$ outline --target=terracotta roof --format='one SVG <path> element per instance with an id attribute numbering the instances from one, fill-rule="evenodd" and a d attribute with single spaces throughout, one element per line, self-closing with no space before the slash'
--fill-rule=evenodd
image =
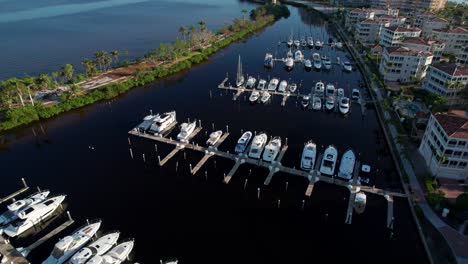
<path id="1" fill-rule="evenodd" d="M 468 76 L 468 69 L 467 67 L 463 65 L 451 64 L 433 64 L 431 66 L 448 74 L 452 76 Z"/>
<path id="2" fill-rule="evenodd" d="M 379 24 L 384 23 L 378 20 L 368 19 L 366 19 L 360 22 L 361 23 L 375 24 Z"/>
<path id="3" fill-rule="evenodd" d="M 468 117 L 464 111 L 452 111 L 448 113 L 437 113 L 433 115 L 445 131 L 448 136 L 454 138 L 468 139 Z"/>
<path id="4" fill-rule="evenodd" d="M 358 13 L 369 13 L 373 12 L 372 10 L 360 9 L 354 9 L 349 12 Z"/>
<path id="5" fill-rule="evenodd" d="M 438 22 L 447 23 L 449 22 L 445 19 L 437 17 L 434 18 L 429 21 L 434 22 Z"/>
<path id="6" fill-rule="evenodd" d="M 464 28 L 458 27 L 450 29 L 449 28 L 445 29 L 434 29 L 433 31 L 449 33 L 458 34 L 468 34 L 468 30 Z"/>
<path id="7" fill-rule="evenodd" d="M 409 27 L 394 26 L 390 26 L 392 27 L 387 27 L 388 30 L 396 32 L 421 32 L 421 29 L 413 27 Z"/>
<path id="8" fill-rule="evenodd" d="M 414 44 L 430 46 L 430 43 L 429 45 L 428 41 L 421 37 L 407 37 L 401 42 L 406 43 L 410 43 Z"/>
<path id="9" fill-rule="evenodd" d="M 415 56 L 419 55 L 426 56 L 432 56 L 432 54 L 431 52 L 419 51 L 421 50 L 405 47 L 386 47 L 385 49 L 389 54 L 398 55 Z"/>
<path id="10" fill-rule="evenodd" d="M 427 11 L 425 12 L 424 12 L 420 14 L 417 15 L 421 16 L 434 16 L 436 15 L 432 12 Z"/>

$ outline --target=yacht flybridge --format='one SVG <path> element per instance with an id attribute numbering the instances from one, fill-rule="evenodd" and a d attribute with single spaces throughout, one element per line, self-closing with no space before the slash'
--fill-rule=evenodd
<path id="1" fill-rule="evenodd" d="M 241 58 L 239 54 L 238 66 L 236 80 L 236 85 L 237 87 L 241 87 L 244 83 L 245 79 L 243 75 L 242 68 Z"/>
<path id="2" fill-rule="evenodd" d="M 18 218 L 18 214 L 24 209 L 35 204 L 39 203 L 43 201 L 47 198 L 50 193 L 50 191 L 46 190 L 35 193 L 24 199 L 18 200 L 14 202 L 7 206 L 8 210 L 1 215 L 0 216 L 0 225 L 7 225 Z"/>
<path id="3" fill-rule="evenodd" d="M 250 78 L 249 76 L 246 83 L 246 87 L 249 88 L 253 88 L 255 87 L 256 79 L 254 77 L 250 76 Z"/>
<path id="4" fill-rule="evenodd" d="M 257 102 L 257 100 L 258 100 L 260 96 L 260 92 L 256 90 L 253 90 L 249 98 L 249 101 L 253 103 Z"/>
<path id="5" fill-rule="evenodd" d="M 272 78 L 274 79 L 271 79 L 268 85 L 268 86 L 267 90 L 271 91 L 275 91 L 278 85 L 279 81 L 277 78 Z"/>
<path id="6" fill-rule="evenodd" d="M 253 138 L 248 155 L 249 157 L 259 159 L 263 150 L 268 139 L 267 133 L 261 132 Z"/>
<path id="7" fill-rule="evenodd" d="M 281 148 L 281 138 L 279 137 L 275 137 L 270 140 L 270 141 L 265 147 L 265 149 L 263 155 L 263 160 L 267 162 L 272 162 L 275 160 L 279 153 Z"/>
<path id="8" fill-rule="evenodd" d="M 215 131 L 210 134 L 209 138 L 206 142 L 207 145 L 209 146 L 213 146 L 218 142 L 221 137 L 223 133 L 221 130 L 217 130 L 219 131 Z"/>
<path id="9" fill-rule="evenodd" d="M 118 232 L 114 232 L 105 235 L 99 238 L 87 246 L 79 250 L 70 260 L 70 264 L 84 264 L 91 258 L 95 256 L 100 256 L 104 254 L 108 251 L 117 243 L 120 233 Z"/>
<path id="10" fill-rule="evenodd" d="M 53 250 L 51 254 L 42 264 L 62 264 L 72 256 L 80 249 L 96 234 L 100 227 L 101 221 L 89 224 L 81 228 L 75 232 L 71 235 L 63 238 L 56 243 Z"/>
<path id="11" fill-rule="evenodd" d="M 251 131 L 248 131 L 244 132 L 237 142 L 236 146 L 235 147 L 235 152 L 238 153 L 243 153 L 247 148 L 248 144 L 249 144 L 253 134 L 252 133 Z"/>
<path id="12" fill-rule="evenodd" d="M 134 242 L 135 241 L 132 240 L 125 242 L 119 244 L 104 255 L 100 256 L 95 256 L 88 261 L 87 264 L 119 264 L 123 263 L 127 259 L 131 252 L 134 246 Z"/>
<path id="13" fill-rule="evenodd" d="M 340 113 L 344 114 L 344 115 L 348 113 L 350 109 L 350 102 L 349 98 L 345 97 L 343 97 L 339 99 L 339 109 Z"/>
<path id="14" fill-rule="evenodd" d="M 154 135 L 160 135 L 164 133 L 168 128 L 176 122 L 176 112 L 174 111 L 170 111 L 172 112 L 167 112 L 156 116 L 153 120 L 153 123 L 149 129 L 150 132 L 154 133 Z"/>
<path id="15" fill-rule="evenodd" d="M 182 125 L 180 127 L 180 132 L 177 136 L 177 139 L 182 142 L 187 142 L 187 141 L 190 136 L 194 131 L 196 127 L 196 120 L 190 123 L 182 123 Z"/>
<path id="16" fill-rule="evenodd" d="M 337 158 L 338 153 L 336 148 L 332 146 L 330 146 L 325 150 L 321 164 L 320 171 L 321 174 L 330 175 L 330 176 L 334 174 Z"/>
<path id="17" fill-rule="evenodd" d="M 325 88 L 325 86 L 323 82 L 320 81 L 315 84 L 315 90 L 314 90 L 316 95 L 323 95 Z"/>
<path id="18" fill-rule="evenodd" d="M 320 55 L 317 53 L 315 53 L 312 55 L 313 59 L 313 64 L 315 69 L 321 69 L 322 65 Z"/>
<path id="19" fill-rule="evenodd" d="M 47 218 L 55 212 L 55 211 L 65 199 L 65 195 L 60 195 L 48 199 L 39 203 L 29 206 L 22 210 L 18 214 L 18 218 L 9 225 L 4 229 L 4 233 L 10 237 L 15 237 L 20 235 L 26 231 Z"/>
<path id="20" fill-rule="evenodd" d="M 350 149 L 343 154 L 341 160 L 338 173 L 338 177 L 343 178 L 349 180 L 352 178 L 356 159 L 354 152 Z"/>
<path id="21" fill-rule="evenodd" d="M 315 162 L 316 158 L 316 152 L 317 152 L 316 148 L 316 144 L 311 141 L 309 141 L 305 143 L 304 148 L 302 153 L 301 164 L 301 169 L 308 171 L 312 170 L 314 167 Z"/>
<path id="22" fill-rule="evenodd" d="M 288 85 L 286 80 L 282 80 L 279 85 L 278 87 L 278 91 L 281 92 L 285 92 Z"/>

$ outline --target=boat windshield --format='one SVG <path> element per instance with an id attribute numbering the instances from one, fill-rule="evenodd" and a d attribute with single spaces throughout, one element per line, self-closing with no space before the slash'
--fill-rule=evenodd
<path id="1" fill-rule="evenodd" d="M 312 157 L 307 156 L 303 159 L 308 160 L 312 160 Z"/>
<path id="2" fill-rule="evenodd" d="M 20 227 L 25 224 L 26 220 L 17 219 L 17 220 L 10 224 L 12 225 L 12 226 L 16 228 Z"/>
<path id="3" fill-rule="evenodd" d="M 11 219 L 15 217 L 16 215 L 15 211 L 11 211 L 10 210 L 6 211 L 6 212 L 2 214 L 2 218 L 3 217 L 7 219 Z"/>
<path id="4" fill-rule="evenodd" d="M 258 153 L 258 149 L 252 149 L 252 151 L 250 152 L 254 153 Z"/>
<path id="5" fill-rule="evenodd" d="M 61 258 L 64 254 L 64 251 L 56 247 L 55 246 L 51 254 L 51 256 L 52 256 L 56 259 L 57 259 Z"/>
<path id="6" fill-rule="evenodd" d="M 333 166 L 333 162 L 328 160 L 325 160 L 323 165 L 326 167 L 332 168 L 331 167 Z"/>

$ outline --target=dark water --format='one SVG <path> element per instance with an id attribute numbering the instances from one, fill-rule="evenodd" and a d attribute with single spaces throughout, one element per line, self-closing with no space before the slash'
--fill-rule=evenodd
<path id="1" fill-rule="evenodd" d="M 335 65 L 331 72 L 304 72 L 299 65 L 290 73 L 285 72 L 280 65 L 271 71 L 264 70 L 262 64 L 265 51 L 285 55 L 286 48 L 277 45 L 279 39 L 288 37 L 292 29 L 297 34 L 311 34 L 324 40 L 333 37 L 326 23 L 316 15 L 290 7 L 291 18 L 280 21 L 244 42 L 234 44 L 211 57 L 210 61 L 185 72 L 145 87 L 138 88 L 119 98 L 71 112 L 54 119 L 22 128 L 2 137 L 0 160 L 3 175 L 2 192 L 7 193 L 18 187 L 20 177 L 25 177 L 31 185 L 38 185 L 56 192 L 67 193 L 68 208 L 81 225 L 85 219 L 102 218 L 104 230 L 121 230 L 123 236 L 136 238 L 135 260 L 144 263 L 156 263 L 162 258 L 176 257 L 184 263 L 310 263 L 316 261 L 342 261 L 393 263 L 397 261 L 414 262 L 427 262 L 406 202 L 396 198 L 394 234 L 386 229 L 386 201 L 382 196 L 368 195 L 366 211 L 361 215 L 354 214 L 351 226 L 344 224 L 349 191 L 345 188 L 318 182 L 310 199 L 304 196 L 308 183 L 305 179 L 281 173 L 276 174 L 268 187 L 262 186 L 268 170 L 248 165 L 242 165 L 228 186 L 222 183 L 223 174 L 229 171 L 234 162 L 218 158 L 210 159 L 196 176 L 189 175 L 189 164 L 196 164 L 203 154 L 191 151 L 181 152 L 163 167 L 156 166 L 157 155 L 164 156 L 172 150 L 171 146 L 159 144 L 157 154 L 153 142 L 131 137 L 135 160 L 130 159 L 127 133 L 151 109 L 156 113 L 175 109 L 179 120 L 198 118 L 209 132 L 213 123 L 217 129 L 225 129 L 227 124 L 232 135 L 219 147 L 224 150 L 232 150 L 241 130 L 266 131 L 270 134 L 288 138 L 289 147 L 282 164 L 298 167 L 303 143 L 312 138 L 323 152 L 323 147 L 333 143 L 341 153 L 351 146 L 360 154 L 361 160 L 373 167 L 370 185 L 388 189 L 400 189 L 399 182 L 374 111 L 368 108 L 366 116 L 362 117 L 358 105 L 353 104 L 351 113 L 345 117 L 335 113 L 304 111 L 290 98 L 284 108 L 280 107 L 281 98 L 274 98 L 269 105 L 250 105 L 243 96 L 236 102 L 231 101 L 232 95 L 215 88 L 227 74 L 235 76 L 237 57 L 241 53 L 245 72 L 255 76 L 288 78 L 303 83 L 301 90 L 307 93 L 316 81 L 332 82 L 350 93 L 361 77 L 358 72 L 344 73 Z M 48 255 L 57 237 L 32 252 L 31 259 L 36 264 Z M 345 52 L 326 47 L 318 52 L 334 58 L 338 56 L 343 59 L 347 56 Z M 201 144 L 206 140 L 204 131 L 194 139 Z M 261 198 L 257 200 L 257 187 L 261 187 Z M 28 244 L 24 241 L 15 241 L 17 246 Z M 305 210 L 301 210 L 302 199 L 306 200 Z M 242 188 L 248 178 L 247 189 Z M 141 159 L 144 152 L 147 163 Z M 281 209 L 276 207 L 281 199 Z"/>

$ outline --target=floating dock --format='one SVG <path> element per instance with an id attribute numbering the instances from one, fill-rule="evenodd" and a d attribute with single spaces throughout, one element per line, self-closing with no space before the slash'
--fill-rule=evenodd
<path id="1" fill-rule="evenodd" d="M 5 197 L 0 199 L 0 204 L 2 204 L 12 199 L 13 199 L 19 195 L 29 190 L 29 187 L 26 182 L 24 178 L 21 179 L 24 186 L 23 188 Z"/>

